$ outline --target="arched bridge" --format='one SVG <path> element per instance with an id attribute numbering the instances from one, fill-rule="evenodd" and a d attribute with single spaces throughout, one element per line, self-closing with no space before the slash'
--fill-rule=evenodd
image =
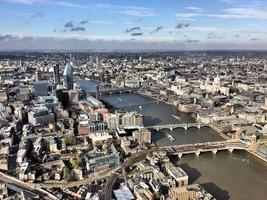
<path id="1" fill-rule="evenodd" d="M 161 149 L 165 151 L 169 155 L 177 155 L 181 158 L 183 154 L 193 154 L 193 153 L 199 156 L 201 152 L 211 152 L 215 154 L 220 150 L 228 150 L 231 152 L 236 149 L 241 150 L 249 150 L 249 145 L 243 143 L 239 141 L 241 140 L 227 140 L 225 141 L 210 142 L 191 144 L 179 145 L 163 147 Z"/>
<path id="2" fill-rule="evenodd" d="M 162 125 L 148 126 L 145 128 L 152 129 L 159 131 L 162 129 L 170 129 L 168 130 L 172 131 L 177 128 L 182 128 L 186 130 L 189 128 L 195 127 L 199 129 L 202 127 L 206 126 L 209 127 L 209 125 L 208 124 L 198 123 L 182 123 L 178 124 L 172 124 Z"/>
<path id="3" fill-rule="evenodd" d="M 106 94 L 110 95 L 115 94 L 130 93 L 135 93 L 139 91 L 141 89 L 139 88 L 113 88 L 111 89 L 104 89 L 99 91 L 99 95 L 101 96 L 102 95 L 108 95 Z M 95 95 L 96 92 L 89 92 L 89 94 L 94 95 Z"/>

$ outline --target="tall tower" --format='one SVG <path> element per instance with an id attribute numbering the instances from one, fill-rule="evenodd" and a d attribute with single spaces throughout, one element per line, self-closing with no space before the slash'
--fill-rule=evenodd
<path id="1" fill-rule="evenodd" d="M 53 74 L 54 84 L 57 85 L 60 83 L 60 79 L 59 68 L 59 64 L 56 64 L 53 68 Z"/>
<path id="2" fill-rule="evenodd" d="M 63 75 L 64 75 L 64 82 L 67 89 L 69 90 L 73 89 L 73 67 L 72 65 L 68 63 L 65 67 Z"/>
<path id="3" fill-rule="evenodd" d="M 267 60 L 264 64 L 264 71 L 267 72 Z"/>
<path id="4" fill-rule="evenodd" d="M 255 134 L 252 136 L 250 148 L 253 153 L 256 153 L 258 145 L 257 142 L 257 138 Z"/>
<path id="5" fill-rule="evenodd" d="M 42 76 L 40 70 L 37 69 L 35 72 L 35 80 L 37 81 L 41 81 L 42 80 Z"/>
<path id="6" fill-rule="evenodd" d="M 235 139 L 240 140 L 241 138 L 241 130 L 242 129 L 238 128 L 237 127 L 235 135 Z"/>
<path id="7" fill-rule="evenodd" d="M 96 86 L 96 98 L 98 101 L 100 97 L 99 86 Z"/>

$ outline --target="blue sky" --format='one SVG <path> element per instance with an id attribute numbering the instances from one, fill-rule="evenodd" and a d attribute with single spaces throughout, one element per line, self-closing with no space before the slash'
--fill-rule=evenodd
<path id="1" fill-rule="evenodd" d="M 267 0 L 136 0 L 132 1 L 124 0 L 50 0 L 0 0 L 1 27 L 0 32 L 0 50 L 11 49 L 101 49 L 179 49 L 184 50 L 229 49 L 267 49 Z"/>

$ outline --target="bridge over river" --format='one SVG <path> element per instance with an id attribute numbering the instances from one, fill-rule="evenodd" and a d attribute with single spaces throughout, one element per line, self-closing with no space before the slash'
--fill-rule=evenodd
<path id="1" fill-rule="evenodd" d="M 199 129 L 202 127 L 210 127 L 210 125 L 209 124 L 197 123 L 178 123 L 176 124 L 157 125 L 151 126 L 146 126 L 146 128 L 151 129 L 153 129 L 159 131 L 162 129 L 170 129 L 168 130 L 172 131 L 177 128 L 182 128 L 186 130 L 189 128 L 195 127 Z"/>
<path id="2" fill-rule="evenodd" d="M 180 145 L 161 147 L 162 151 L 163 149 L 169 155 L 177 155 L 181 158 L 183 155 L 188 154 L 195 154 L 198 156 L 203 152 L 211 152 L 215 154 L 220 150 L 228 150 L 232 153 L 235 149 L 240 150 L 249 150 L 250 146 L 251 145 L 243 143 L 239 140 L 231 139 L 233 140 L 220 141 L 216 142 L 210 142 L 191 144 Z"/>
<path id="3" fill-rule="evenodd" d="M 123 88 L 106 88 L 99 90 L 99 94 L 100 96 L 102 95 L 106 95 L 106 94 L 110 95 L 115 94 L 130 93 L 135 93 L 139 91 L 141 89 L 139 88 L 130 88 L 127 87 Z M 97 93 L 95 92 L 89 92 L 89 94 L 94 95 Z"/>

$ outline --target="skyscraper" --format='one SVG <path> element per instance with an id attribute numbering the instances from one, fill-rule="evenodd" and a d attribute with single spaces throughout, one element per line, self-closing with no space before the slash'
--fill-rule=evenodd
<path id="1" fill-rule="evenodd" d="M 264 64 L 264 70 L 266 73 L 267 69 L 267 60 Z"/>
<path id="2" fill-rule="evenodd" d="M 35 72 L 35 80 L 37 81 L 41 81 L 42 79 L 41 71 L 37 69 Z"/>
<path id="3" fill-rule="evenodd" d="M 34 89 L 34 92 L 36 97 L 39 96 L 47 96 L 48 94 L 48 81 L 36 81 L 36 83 L 35 81 L 33 85 Z"/>
<path id="4" fill-rule="evenodd" d="M 96 86 L 96 99 L 99 100 L 100 96 L 99 86 Z"/>
<path id="5" fill-rule="evenodd" d="M 59 68 L 59 64 L 56 64 L 53 69 L 53 74 L 54 84 L 57 85 L 60 83 L 60 79 Z"/>
<path id="6" fill-rule="evenodd" d="M 73 67 L 72 65 L 68 63 L 65 67 L 63 75 L 64 75 L 64 83 L 67 89 L 69 90 L 73 89 Z"/>

